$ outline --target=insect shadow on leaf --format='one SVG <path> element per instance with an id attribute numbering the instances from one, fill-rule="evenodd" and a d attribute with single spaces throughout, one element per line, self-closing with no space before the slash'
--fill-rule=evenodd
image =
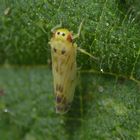
<path id="1" fill-rule="evenodd" d="M 73 138 L 73 137 L 76 131 L 77 132 L 82 126 L 82 124 L 84 120 L 88 106 L 87 108 L 87 101 L 86 103 L 84 98 L 86 94 L 87 97 L 88 95 L 87 96 L 88 92 L 88 84 L 84 84 L 86 83 L 85 81 L 87 77 L 87 76 L 82 74 L 81 76 L 79 72 L 78 76 L 78 80 L 79 79 L 77 87 L 75 93 L 74 100 L 72 104 L 71 108 L 67 114 L 65 114 L 64 121 L 65 122 L 64 125 L 65 130 L 68 135 L 68 140 L 74 139 Z"/>

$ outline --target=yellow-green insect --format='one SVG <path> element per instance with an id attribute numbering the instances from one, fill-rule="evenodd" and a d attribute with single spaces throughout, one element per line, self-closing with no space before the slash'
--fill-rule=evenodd
<path id="1" fill-rule="evenodd" d="M 54 89 L 56 100 L 56 112 L 62 114 L 66 113 L 69 109 L 71 105 L 74 95 L 76 84 L 76 79 L 77 67 L 76 60 L 77 50 L 78 48 L 76 44 L 72 42 L 74 41 L 73 40 L 79 36 L 82 24 L 82 22 L 79 28 L 78 34 L 74 36 L 73 37 L 72 32 L 64 28 L 60 28 L 56 27 L 53 29 L 52 28 L 53 36 L 49 42 L 51 46 L 52 65 L 53 77 L 54 85 Z M 78 49 L 81 51 L 86 54 L 91 56 L 91 55 L 82 49 Z"/>

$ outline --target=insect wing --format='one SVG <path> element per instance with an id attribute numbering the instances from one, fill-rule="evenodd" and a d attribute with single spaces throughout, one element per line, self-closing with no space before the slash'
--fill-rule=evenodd
<path id="1" fill-rule="evenodd" d="M 52 64 L 53 74 L 54 86 L 54 90 L 56 98 L 56 112 L 62 114 L 68 111 L 72 102 L 75 90 L 76 82 L 76 47 L 72 45 L 73 44 L 64 40 L 60 40 L 52 39 L 50 43 L 51 45 Z"/>

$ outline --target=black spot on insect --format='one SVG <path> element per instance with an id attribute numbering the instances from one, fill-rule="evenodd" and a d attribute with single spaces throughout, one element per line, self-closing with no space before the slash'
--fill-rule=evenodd
<path id="1" fill-rule="evenodd" d="M 56 103 L 59 104 L 60 103 L 65 105 L 66 103 L 66 99 L 63 94 L 57 94 L 56 97 Z"/>
<path id="2" fill-rule="evenodd" d="M 62 33 L 62 36 L 65 36 L 65 33 Z"/>
<path id="3" fill-rule="evenodd" d="M 61 52 L 61 54 L 66 54 L 64 53 L 66 52 L 64 48 Z"/>
<path id="4" fill-rule="evenodd" d="M 56 91 L 59 91 L 61 94 L 63 91 L 63 86 L 58 84 L 56 84 Z"/>
<path id="5" fill-rule="evenodd" d="M 61 103 L 63 98 L 62 96 L 58 95 L 56 97 L 56 101 L 57 103 Z"/>
<path id="6" fill-rule="evenodd" d="M 57 52 L 57 49 L 55 48 L 53 48 L 54 52 Z"/>
<path id="7" fill-rule="evenodd" d="M 57 32 L 58 36 L 60 33 L 61 32 Z"/>
<path id="8" fill-rule="evenodd" d="M 70 107 L 71 107 L 71 103 L 66 103 L 62 104 L 56 104 L 56 112 L 58 113 L 62 112 L 60 113 L 67 113 L 65 112 L 69 111 Z"/>

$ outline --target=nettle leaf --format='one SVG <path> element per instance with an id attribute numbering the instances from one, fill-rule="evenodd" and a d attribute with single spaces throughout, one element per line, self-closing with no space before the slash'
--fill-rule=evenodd
<path id="1" fill-rule="evenodd" d="M 114 0 L 110 1 L 104 0 L 100 1 L 94 0 L 36 0 L 13 0 L 11 1 L 0 1 L 0 65 L 3 65 L 0 68 L 0 139 L 5 140 L 11 139 L 16 140 L 23 139 L 42 140 L 46 139 L 51 140 L 64 140 L 68 139 L 73 140 L 98 140 L 105 139 L 109 140 L 116 139 L 140 139 L 140 98 L 139 94 L 140 74 L 140 35 L 139 10 L 140 0 Z M 52 35 L 50 30 L 61 22 L 64 27 L 76 33 L 80 24 L 84 18 L 84 23 L 82 28 L 80 37 L 76 41 L 77 45 L 92 55 L 98 58 L 98 60 L 94 60 L 85 54 L 78 52 L 77 60 L 78 66 L 78 75 L 77 86 L 73 104 L 70 111 L 65 115 L 59 115 L 55 113 L 55 97 L 53 91 L 53 85 L 51 67 L 50 47 L 48 43 Z M 12 68 L 11 65 L 17 65 Z M 27 67 L 24 65 L 30 65 Z"/>
<path id="2" fill-rule="evenodd" d="M 103 139 L 123 139 L 140 139 L 139 130 L 140 117 L 139 114 L 139 106 L 140 100 L 139 96 L 140 92 L 139 87 L 134 82 L 122 79 L 118 79 L 116 82 L 116 78 L 111 77 L 92 74 L 79 73 L 79 81 L 76 90 L 75 94 L 74 101 L 70 110 L 66 115 L 60 115 L 56 114 L 55 109 L 55 96 L 53 90 L 51 71 L 46 69 L 48 67 L 32 67 L 24 67 L 20 68 L 0 68 L 0 88 L 4 94 L 0 96 L 1 107 L 0 110 L 0 138 L 7 140 L 12 138 L 13 140 L 26 139 L 41 140 L 46 138 L 50 140 L 59 139 L 63 140 L 68 139 L 73 139 L 90 140 L 94 139 L 98 140 Z"/>

